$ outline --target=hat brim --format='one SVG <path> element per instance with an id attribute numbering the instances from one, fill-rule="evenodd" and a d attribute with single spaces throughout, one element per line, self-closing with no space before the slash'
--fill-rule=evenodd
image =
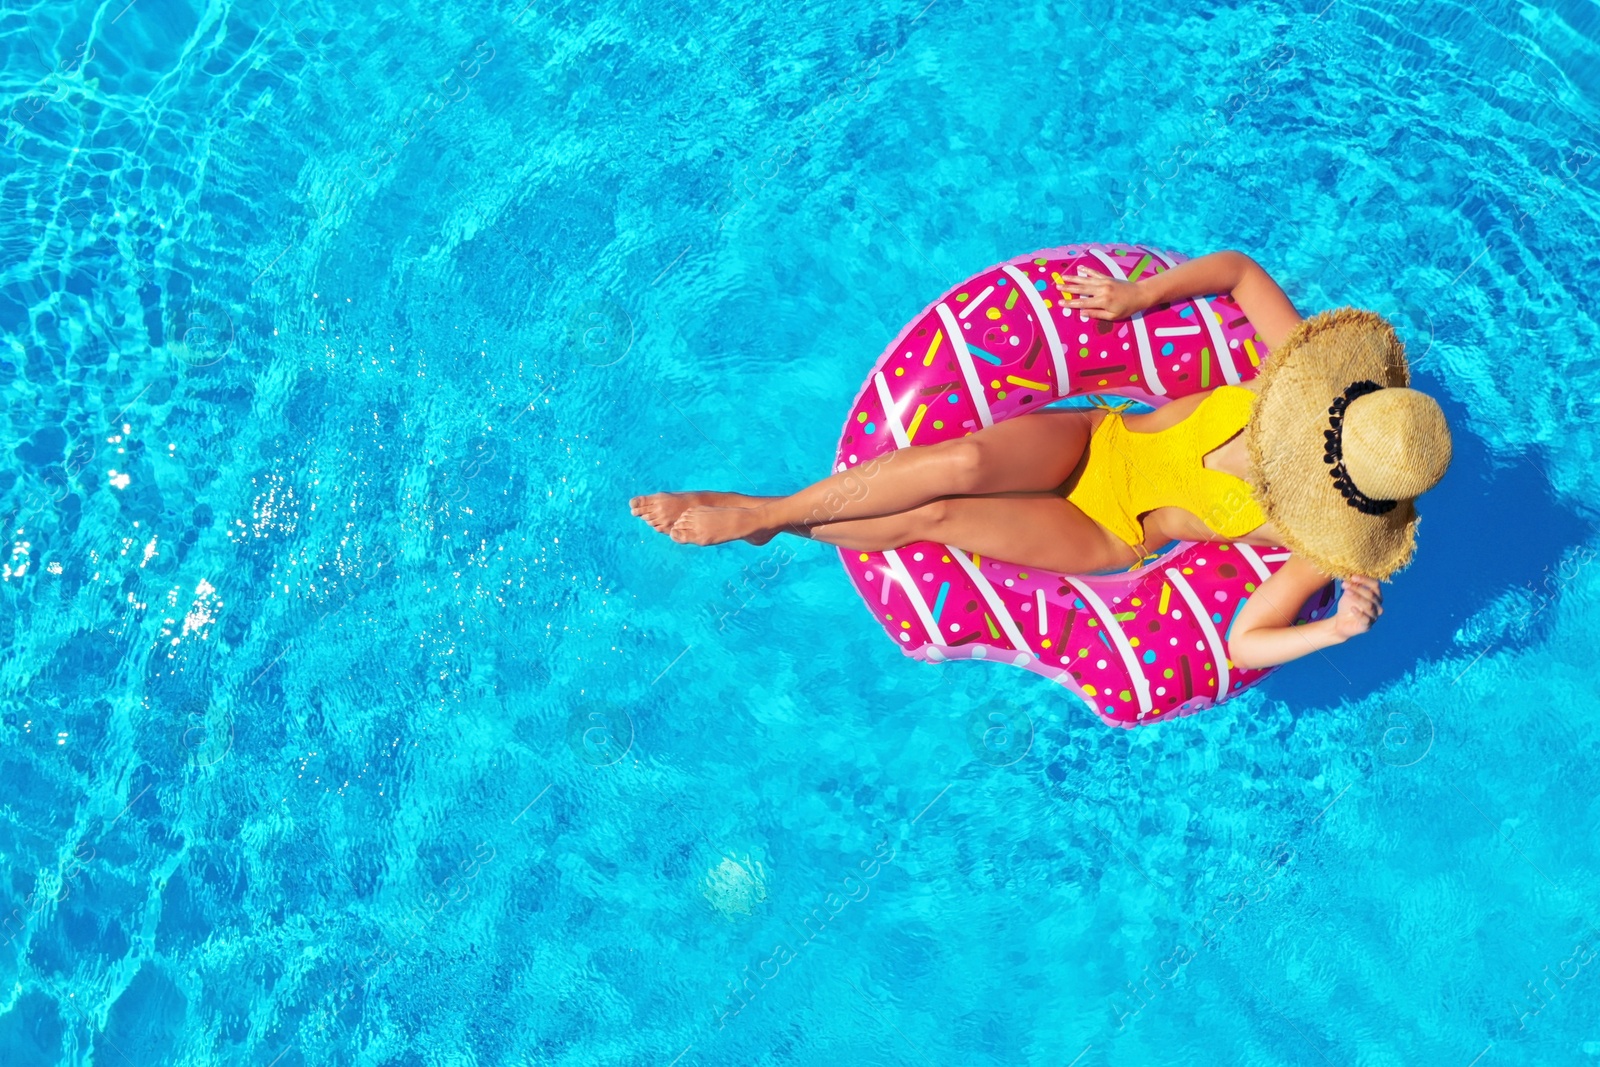
<path id="1" fill-rule="evenodd" d="M 1368 379 L 1383 387 L 1409 387 L 1410 378 L 1403 345 L 1389 323 L 1377 313 L 1346 307 L 1324 312 L 1298 323 L 1282 344 L 1266 359 L 1245 441 L 1254 467 L 1251 478 L 1252 493 L 1289 549 L 1334 578 L 1361 574 L 1385 579 L 1411 561 L 1418 518 L 1413 502 L 1405 499 L 1387 513 L 1372 516 L 1353 508 L 1339 492 L 1324 458 L 1325 431 L 1329 429 L 1330 404 L 1353 383 Z"/>

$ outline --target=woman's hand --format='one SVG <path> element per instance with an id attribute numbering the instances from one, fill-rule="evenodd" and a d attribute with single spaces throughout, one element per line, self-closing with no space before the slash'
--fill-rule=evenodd
<path id="1" fill-rule="evenodd" d="M 1057 287 L 1063 294 L 1063 303 L 1070 308 L 1082 309 L 1089 317 L 1104 320 L 1116 320 L 1130 317 L 1150 306 L 1136 283 L 1115 279 L 1080 265 L 1077 276 L 1063 276 Z"/>
<path id="2" fill-rule="evenodd" d="M 1365 576 L 1352 576 L 1344 580 L 1342 594 L 1333 620 L 1335 633 L 1343 640 L 1367 632 L 1382 613 L 1382 598 L 1380 584 L 1376 579 Z"/>
<path id="3" fill-rule="evenodd" d="M 1264 669 L 1284 664 L 1343 642 L 1368 629 L 1381 609 L 1378 583 L 1369 577 L 1352 577 L 1346 581 L 1344 594 L 1336 611 L 1314 621 L 1297 624 L 1298 615 L 1312 596 L 1320 596 L 1332 579 L 1329 575 L 1297 554 L 1292 556 L 1254 591 L 1234 619 L 1227 640 L 1231 664 L 1242 669 Z"/>

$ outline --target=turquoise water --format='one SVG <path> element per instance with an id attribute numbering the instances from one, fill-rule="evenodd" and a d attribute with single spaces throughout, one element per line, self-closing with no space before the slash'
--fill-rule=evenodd
<path id="1" fill-rule="evenodd" d="M 153 1065 L 1074 1064 L 1600 1064 L 1600 818 L 1592 636 L 1600 621 L 1597 328 L 1600 16 L 1593 4 L 1162 4 L 679 6 L 113 3 L 10 5 L 0 12 L 5 138 L 0 167 L 0 513 L 9 523 L 0 584 L 0 1063 Z M 882 638 L 824 546 L 680 548 L 629 516 L 628 496 L 661 488 L 785 489 L 826 473 L 847 404 L 884 342 L 942 288 L 1008 255 L 1090 237 L 1251 252 L 1307 312 L 1351 302 L 1393 315 L 1457 429 L 1458 465 L 1425 505 L 1421 552 L 1373 635 L 1283 671 L 1262 691 L 1193 719 L 1110 731 L 1045 680 L 996 666 L 912 664 Z"/>

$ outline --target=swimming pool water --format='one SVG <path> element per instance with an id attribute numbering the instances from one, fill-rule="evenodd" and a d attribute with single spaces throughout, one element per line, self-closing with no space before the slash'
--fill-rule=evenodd
<path id="1" fill-rule="evenodd" d="M 0 1063 L 23 1065 L 1218 1064 L 1600 1064 L 1600 819 L 1592 635 L 1600 622 L 1595 311 L 1600 16 L 1592 3 L 964 4 L 754 6 L 242 2 L 34 3 L 0 12 L 5 138 L 0 169 L 0 511 L 8 525 L 0 585 Z M 627 497 L 661 488 L 784 491 L 824 474 L 849 401 L 884 342 L 935 293 L 986 264 L 1035 248 L 1094 238 L 1249 251 L 1306 313 L 1351 302 L 1392 315 L 1456 428 L 1457 467 L 1424 504 L 1420 554 L 1372 635 L 1281 671 L 1261 693 L 1171 724 L 1112 731 L 1045 680 L 997 666 L 912 664 L 876 632 L 829 549 L 805 542 L 700 550 L 674 545 L 628 515 Z"/>

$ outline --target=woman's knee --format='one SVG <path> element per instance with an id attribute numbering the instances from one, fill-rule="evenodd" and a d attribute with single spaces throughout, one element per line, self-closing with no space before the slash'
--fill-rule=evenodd
<path id="1" fill-rule="evenodd" d="M 968 437 L 948 442 L 944 460 L 952 493 L 963 494 L 977 493 L 984 487 L 985 461 L 983 446 Z"/>
<path id="2" fill-rule="evenodd" d="M 913 535 L 918 540 L 943 540 L 950 530 L 956 509 L 952 501 L 945 499 L 935 499 L 917 507 L 911 511 Z"/>

